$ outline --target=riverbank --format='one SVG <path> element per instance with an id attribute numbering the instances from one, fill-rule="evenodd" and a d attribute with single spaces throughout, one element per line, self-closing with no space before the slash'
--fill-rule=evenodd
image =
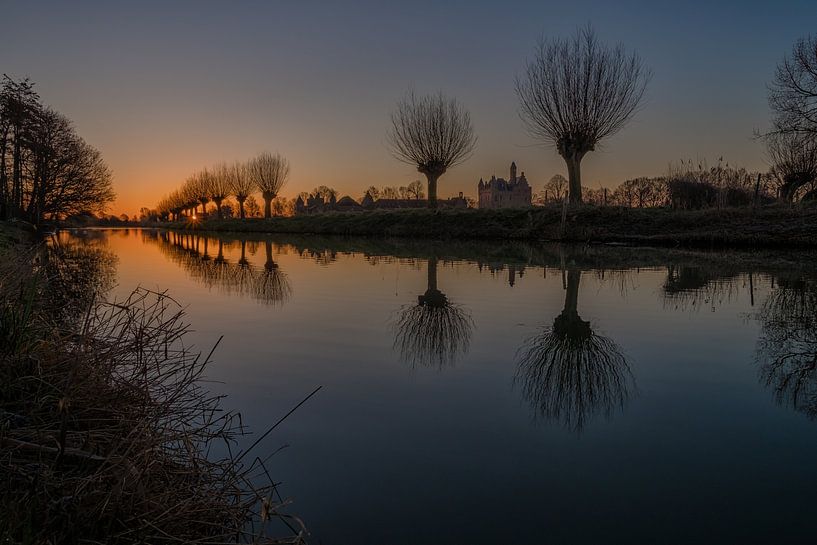
<path id="1" fill-rule="evenodd" d="M 153 543 L 170 541 L 184 543 L 301 543 L 297 521 L 278 511 L 281 503 L 272 482 L 262 478 L 267 472 L 255 457 L 238 451 L 214 456 L 213 449 L 227 442 L 234 443 L 247 434 L 238 414 L 223 410 L 220 397 L 202 386 L 201 379 L 210 360 L 183 343 L 188 328 L 182 307 L 167 295 L 138 288 L 125 300 L 107 303 L 104 295 L 111 286 L 116 257 L 99 247 L 37 241 L 24 225 L 0 222 L 0 479 L 5 484 L 0 492 L 0 540 L 4 543 Z M 265 537 L 263 523 L 278 518 L 284 524 L 283 540 Z"/>
<path id="2" fill-rule="evenodd" d="M 817 247 L 817 207 L 792 208 L 775 206 L 755 210 L 742 208 L 684 211 L 659 208 L 583 207 L 568 209 L 565 215 L 559 206 L 512 210 L 414 210 L 332 213 L 263 219 L 236 219 L 170 223 L 165 226 L 178 229 L 195 229 L 218 232 L 303 234 L 402 237 L 436 239 L 507 239 L 593 243 L 612 243 L 698 247 Z"/>

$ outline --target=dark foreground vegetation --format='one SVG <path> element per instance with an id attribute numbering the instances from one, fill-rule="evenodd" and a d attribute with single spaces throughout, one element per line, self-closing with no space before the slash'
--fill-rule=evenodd
<path id="1" fill-rule="evenodd" d="M 238 415 L 222 409 L 220 399 L 200 382 L 209 359 L 183 343 L 187 327 L 181 307 L 166 294 L 139 289 L 124 301 L 105 303 L 99 297 L 112 286 L 116 258 L 103 248 L 60 243 L 22 244 L 27 235 L 0 223 L 0 480 L 0 541 L 6 543 L 301 543 L 301 523 L 277 511 L 284 504 L 261 461 L 250 453 L 238 451 L 235 441 L 246 434 Z M 269 531 L 290 537 L 281 540 L 267 537 Z"/>
<path id="2" fill-rule="evenodd" d="M 776 206 L 694 210 L 676 210 L 656 208 L 595 207 L 563 208 L 556 205 L 516 210 L 416 210 L 333 213 L 264 219 L 206 220 L 165 224 L 173 228 L 217 231 L 336 235 L 417 237 L 439 239 L 518 239 L 558 241 L 692 246 L 791 247 L 817 247 L 817 207 L 798 207 Z"/>

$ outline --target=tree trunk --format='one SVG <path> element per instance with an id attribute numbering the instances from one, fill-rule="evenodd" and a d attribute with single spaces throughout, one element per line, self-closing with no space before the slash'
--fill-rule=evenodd
<path id="1" fill-rule="evenodd" d="M 222 200 L 220 199 L 214 199 L 215 205 L 216 203 L 217 213 L 217 217 L 219 220 L 222 219 Z"/>
<path id="2" fill-rule="evenodd" d="M 582 203 L 582 193 L 580 164 L 582 156 L 575 152 L 564 157 L 567 166 L 569 179 L 569 201 L 571 205 L 578 205 Z"/>
<path id="3" fill-rule="evenodd" d="M 276 195 L 270 192 L 262 192 L 262 196 L 265 202 L 264 217 L 267 219 L 271 218 L 271 201 Z"/>
<path id="4" fill-rule="evenodd" d="M 432 208 L 437 208 L 437 183 L 439 176 L 431 175 L 427 175 L 428 195 L 428 207 L 434 209 Z"/>
<path id="5" fill-rule="evenodd" d="M 246 198 L 247 197 L 237 197 L 237 200 L 239 204 L 239 215 L 241 219 L 245 218 L 244 202 Z"/>
<path id="6" fill-rule="evenodd" d="M 435 292 L 437 289 L 437 265 L 438 261 L 436 257 L 433 257 L 428 260 L 427 269 L 427 289 L 430 291 L 434 290 Z"/>

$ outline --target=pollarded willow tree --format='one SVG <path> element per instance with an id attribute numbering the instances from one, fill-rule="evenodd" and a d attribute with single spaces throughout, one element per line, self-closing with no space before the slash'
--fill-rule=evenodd
<path id="1" fill-rule="evenodd" d="M 245 218 L 245 209 L 244 204 L 254 189 L 254 185 L 252 180 L 249 175 L 247 165 L 237 160 L 230 168 L 229 173 L 232 192 L 236 197 L 239 207 L 239 212 L 241 220 Z"/>
<path id="2" fill-rule="evenodd" d="M 202 205 L 202 215 L 206 215 L 206 205 L 210 202 L 210 198 L 213 192 L 212 187 L 214 177 L 212 171 L 206 168 L 191 176 L 190 189 L 193 193 L 195 197 Z"/>
<path id="3" fill-rule="evenodd" d="M 638 110 L 643 100 L 652 73 L 637 54 L 627 52 L 622 45 L 610 47 L 599 42 L 591 27 L 581 29 L 570 39 L 542 40 L 521 76 L 516 78 L 516 90 L 520 103 L 520 116 L 533 137 L 543 142 L 554 145 L 566 163 L 569 176 L 569 201 L 574 204 L 581 204 L 581 161 L 588 152 L 593 151 L 600 142 L 620 131 Z"/>
<path id="4" fill-rule="evenodd" d="M 441 93 L 433 95 L 418 96 L 413 92 L 409 92 L 404 99 L 399 102 L 391 117 L 392 126 L 387 136 L 387 140 L 393 154 L 398 160 L 416 167 L 418 171 L 426 176 L 428 185 L 428 204 L 430 208 L 437 208 L 437 181 L 449 169 L 465 161 L 475 149 L 476 141 L 469 113 L 456 99 L 447 98 Z"/>
<path id="5" fill-rule="evenodd" d="M 780 199 L 786 202 L 790 203 L 807 191 L 811 191 L 817 183 L 817 138 L 813 138 L 806 134 L 795 132 L 772 132 L 766 136 L 767 151 L 772 164 L 770 172 L 777 186 Z"/>
<path id="6" fill-rule="evenodd" d="M 264 218 L 271 218 L 271 202 L 279 193 L 282 188 L 286 183 L 289 176 L 290 170 L 289 162 L 282 156 L 278 153 L 273 154 L 265 152 L 250 160 L 247 167 L 249 176 L 255 186 L 261 193 L 265 203 L 264 210 Z"/>
<path id="7" fill-rule="evenodd" d="M 232 188 L 230 170 L 226 163 L 219 163 L 210 171 L 211 177 L 209 186 L 210 192 L 209 196 L 216 206 L 218 219 L 222 219 L 222 203 L 232 192 Z"/>

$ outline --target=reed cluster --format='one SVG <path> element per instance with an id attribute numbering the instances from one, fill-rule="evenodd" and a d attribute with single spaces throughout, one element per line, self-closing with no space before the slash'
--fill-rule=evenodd
<path id="1" fill-rule="evenodd" d="M 203 375 L 214 351 L 205 357 L 184 342 L 188 329 L 182 307 L 167 294 L 139 288 L 123 301 L 93 301 L 76 322 L 55 321 L 49 307 L 49 278 L 40 250 L 14 253 L 0 265 L 0 474 L 0 541 L 11 543 L 302 543 L 306 532 L 300 520 L 283 512 L 285 504 L 261 459 L 236 447 L 247 433 L 238 414 L 223 409 L 221 396 L 208 390 Z"/>

